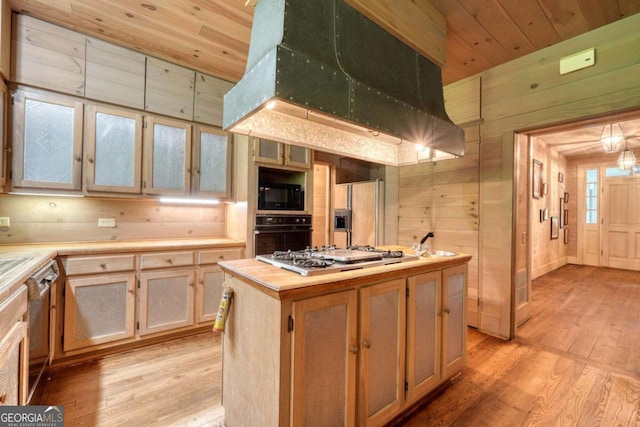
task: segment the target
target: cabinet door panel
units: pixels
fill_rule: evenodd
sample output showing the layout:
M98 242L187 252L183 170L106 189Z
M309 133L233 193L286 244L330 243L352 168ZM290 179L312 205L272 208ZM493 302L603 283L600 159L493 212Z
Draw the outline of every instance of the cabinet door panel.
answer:
M146 120L145 147L145 177L146 185L145 192L156 194L188 194L190 189L191 126L186 123L156 118L149 116Z
M409 295L407 311L407 381L408 385L407 398L408 403L415 402L437 386L440 382L441 320L440 312L441 308L441 272L437 271L408 278Z
M274 164L283 164L283 159L284 153L283 151L284 147L282 143L264 139L255 139L254 156L254 160L260 162Z
M0 406L8 405L6 406L24 405L26 402L26 390L28 384L24 383L22 372L28 368L22 365L28 361L22 356L26 348L27 326L27 322L22 321L15 323L14 327L4 337L0 337L2 344L0 347L0 395L3 395L3 399L0 403Z
M196 294L196 308L197 322L214 321L217 313L222 293L224 278L224 273L219 267L215 266L201 269L200 274L200 278L198 284L198 290Z
M194 170L194 193L205 196L212 196L222 198L227 198L229 194L229 181L230 173L229 168L231 151L229 134L212 128L198 126L195 131L193 168Z
M306 168L310 167L311 163L311 150L307 148L291 145L287 145L286 149L287 151L286 160L286 164L293 166L301 167Z
M404 278L361 289L361 316L360 320L361 336L361 363L360 367L361 390L361 421L367 420L366 424L379 425L393 418L401 409L404 396L405 346L406 290Z
M466 331L467 327L465 321L464 302L466 298L467 264L443 270L443 334L445 334L443 340L443 375L447 377L454 372L462 368L466 362Z
M355 396L357 344L357 294L355 290L293 302L294 325L293 346L293 379L292 402L293 414L292 425L319 426L355 425Z
M14 114L16 125L14 129L14 152L13 163L14 175L13 184L18 187L51 188L79 190L81 181L82 104L68 99L45 95L41 95L22 90L18 90L14 99Z
M153 333L192 325L194 318L194 270L177 271L173 270L168 272L141 273L140 306L140 327L139 332L141 336Z
M139 193L141 182L142 124L142 116L134 113L94 106L90 106L87 111L87 133L85 143L85 149L87 184L87 189L95 191L109 191L135 193Z
M99 276L87 278L72 278L67 280L66 285L64 331L64 351L68 351L99 344L130 338L134 336L135 278L135 274L130 274Z

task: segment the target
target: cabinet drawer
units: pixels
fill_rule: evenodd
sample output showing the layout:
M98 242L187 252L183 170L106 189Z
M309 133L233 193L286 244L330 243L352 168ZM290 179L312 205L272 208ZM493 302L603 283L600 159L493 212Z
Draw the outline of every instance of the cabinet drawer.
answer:
M68 276L84 274L104 273L109 272L131 271L135 269L135 257L132 253L128 255L96 256L88 257L71 257L63 260L65 271Z
M204 250L198 252L198 265L215 264L221 261L239 259L241 258L241 248L235 248L233 249Z
M0 341L3 339L22 317L27 311L27 286L20 286L19 290L10 295L10 296L0 303Z
M148 269L172 267L189 266L194 265L194 255L193 251L187 251L183 252L177 252L161 253L145 254L141 255L140 264L140 268L143 270Z

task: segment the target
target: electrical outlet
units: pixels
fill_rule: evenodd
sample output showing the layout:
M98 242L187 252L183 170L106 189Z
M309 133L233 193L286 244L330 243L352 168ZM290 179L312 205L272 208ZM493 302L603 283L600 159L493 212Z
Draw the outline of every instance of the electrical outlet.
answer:
M98 227L103 228L115 228L116 226L116 222L115 218L99 218L98 221Z
M10 217L0 217L0 227L10 227Z

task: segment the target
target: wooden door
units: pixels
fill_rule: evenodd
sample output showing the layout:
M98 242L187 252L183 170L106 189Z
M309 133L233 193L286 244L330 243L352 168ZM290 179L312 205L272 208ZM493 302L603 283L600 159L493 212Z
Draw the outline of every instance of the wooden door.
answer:
M66 284L64 311L64 336L63 351L68 351L134 337L135 289L135 273L127 273L67 279Z
M354 426L356 421L356 368L358 351L357 334L357 290L351 290L293 302L293 315L294 325L292 346L293 350L293 373L291 399L292 415L291 426Z
M404 278L375 285L360 289L360 384L359 425L383 425L400 412L404 401L406 321L406 287Z
M515 276L511 279L515 285L514 305L515 309L515 327L519 326L531 317L531 306L530 302L531 288L532 239L532 223L539 219L539 209L532 207L533 203L531 199L533 180L533 143L528 136L517 134L515 138L515 156L514 187L515 191L514 198L515 238L514 246L515 254ZM477 300L469 303L475 303L477 308ZM472 314L477 317L477 311ZM540 187L542 181L538 180Z
M408 278L407 318L407 355L406 359L407 403L414 403L432 390L440 383L441 375L440 344L441 340L441 271L436 271Z
M606 179L604 184L603 201L604 205L603 214L603 264L609 267L636 270L640 270L640 221L640 178L624 177Z

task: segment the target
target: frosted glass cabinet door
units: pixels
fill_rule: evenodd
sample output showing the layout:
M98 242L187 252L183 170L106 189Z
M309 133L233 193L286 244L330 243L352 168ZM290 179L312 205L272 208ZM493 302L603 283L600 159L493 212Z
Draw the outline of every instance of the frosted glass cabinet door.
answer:
M141 184L142 126L142 116L132 112L90 105L87 110L86 123L85 156L85 169L88 190L114 192L139 193Z
M209 321L214 321L218 310L222 294L224 279L224 274L220 267L214 266L211 267L201 268L199 272L199 278L196 296L196 321L199 323Z
M129 273L80 278L69 278L66 282L64 313L64 340L63 347L64 351L68 351L134 337L135 289L135 273Z
M361 351L360 364L360 425L382 425L392 419L401 410L404 400L405 366L406 287L404 279L398 279L360 289L360 347Z
M154 194L165 194L184 195L189 194L190 189L191 145L191 124L179 121L149 116L145 118L144 151L144 172L143 192Z
M440 363L441 341L441 271L432 272L410 277L408 281L409 296L407 302L407 400L409 404L418 400L432 390L440 383L441 375Z
M197 126L195 130L193 157L193 192L202 196L210 196L220 198L228 198L229 192L230 163L231 147L229 134L214 128L201 126Z
M19 187L46 188L72 190L81 190L82 133L83 112L82 103L60 96L35 93L24 90L16 90L14 98L14 108L13 171L14 169L13 185Z
M254 160L258 162L274 164L283 164L284 151L284 145L281 143L269 140L256 138L254 148Z
M311 155L312 151L306 148L292 145L287 145L286 147L285 164L304 168L309 168L311 165Z
M443 347L442 351L443 363L443 374L445 377L462 368L466 363L466 342L467 328L465 318L464 305L467 295L467 264L443 270L443 281L442 316L443 324L442 328L443 334Z
M355 425L356 391L356 368L358 348L357 339L357 291L351 290L293 302L294 329L293 334L293 381L291 407L292 416L291 425L298 426L336 426Z

